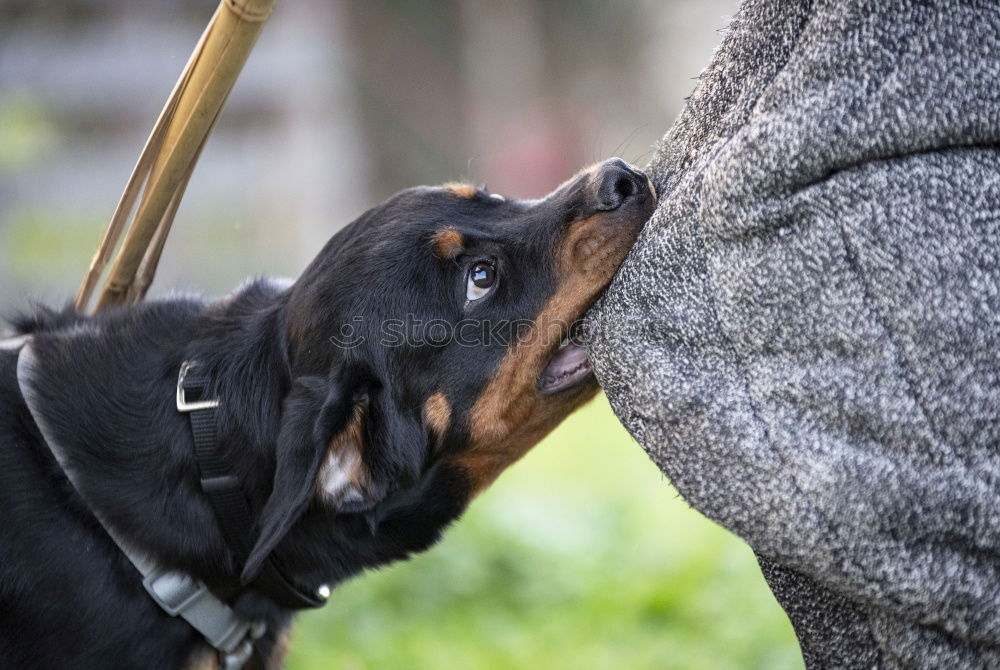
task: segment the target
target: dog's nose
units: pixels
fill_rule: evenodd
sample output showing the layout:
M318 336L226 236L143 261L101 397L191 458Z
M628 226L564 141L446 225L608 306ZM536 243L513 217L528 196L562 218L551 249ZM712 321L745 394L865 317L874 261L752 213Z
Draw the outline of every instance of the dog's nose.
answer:
M631 199L642 200L649 196L651 187L645 174L629 165L626 161L616 157L605 161L596 168L593 182L596 186L596 202L598 210L607 211L616 210Z

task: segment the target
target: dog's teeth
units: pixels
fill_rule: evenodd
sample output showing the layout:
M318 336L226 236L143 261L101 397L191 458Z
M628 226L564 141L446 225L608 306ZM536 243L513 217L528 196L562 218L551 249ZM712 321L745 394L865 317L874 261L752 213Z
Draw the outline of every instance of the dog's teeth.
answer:
M567 347L571 342L571 338L568 336L564 338L560 344L559 349L561 350Z

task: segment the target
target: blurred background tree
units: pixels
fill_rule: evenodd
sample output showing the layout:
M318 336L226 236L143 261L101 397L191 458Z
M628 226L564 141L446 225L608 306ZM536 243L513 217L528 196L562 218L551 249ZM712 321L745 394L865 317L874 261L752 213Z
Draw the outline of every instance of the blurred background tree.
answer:
M585 164L616 154L642 166L681 107L737 5L736 0L419 0L297 0L278 3L206 147L182 204L150 297L184 290L219 296L253 274L296 276L331 234L369 207L405 186L465 179L515 197L540 197ZM295 629L290 668L706 668L801 668L792 629L767 589L747 546L686 507L599 399L577 414L473 504L468 515L430 553L343 586L323 611L305 614ZM213 0L0 0L0 310L9 314L33 300L61 304L74 294L150 127L216 4Z

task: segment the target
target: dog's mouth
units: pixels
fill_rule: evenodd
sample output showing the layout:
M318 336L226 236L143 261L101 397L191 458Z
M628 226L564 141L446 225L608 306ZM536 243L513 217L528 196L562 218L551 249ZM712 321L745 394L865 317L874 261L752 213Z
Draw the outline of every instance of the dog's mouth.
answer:
M552 355L539 377L537 386L540 393L544 395L549 395L576 387L592 379L593 373L583 336L584 334L581 322L577 322Z

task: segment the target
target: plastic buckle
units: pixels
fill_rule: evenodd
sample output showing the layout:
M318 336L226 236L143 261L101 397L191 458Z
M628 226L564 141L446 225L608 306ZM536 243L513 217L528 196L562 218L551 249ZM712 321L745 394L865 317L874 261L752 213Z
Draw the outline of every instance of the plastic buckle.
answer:
M202 582L183 572L167 570L157 570L143 580L143 585L152 598L171 616L176 616L186 610L203 595L208 591L207 586Z
M247 633L241 644L231 652L220 654L220 663L223 670L241 670L253 653L253 644L267 631L267 626L262 622L255 622L249 626Z
M249 640L244 640L239 648L230 653L220 654L220 662L221 670L241 670L250 658L253 652L253 643Z
M192 361L185 361L182 365L179 373L176 394L176 402L177 410L183 413L200 410L217 408L220 400L216 399L193 401L189 402L186 400L184 384L187 373L191 368L196 367L196 363Z

